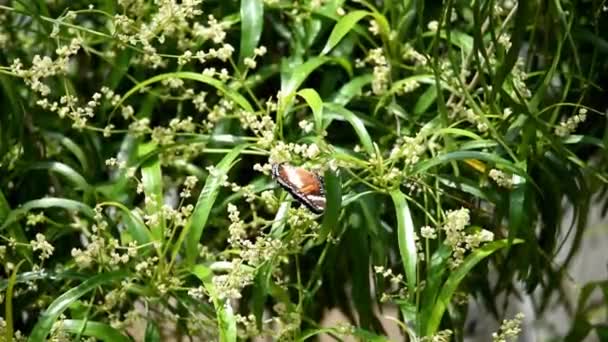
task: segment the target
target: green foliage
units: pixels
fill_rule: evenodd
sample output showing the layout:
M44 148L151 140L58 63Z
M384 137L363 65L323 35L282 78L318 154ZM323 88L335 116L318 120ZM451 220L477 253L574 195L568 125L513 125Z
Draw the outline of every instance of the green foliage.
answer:
M9 340L90 339L128 341L139 330L145 341L163 341L169 336L195 336L205 340L238 341L260 336L300 342L322 334L372 341L388 340L377 309L393 303L400 313L392 319L411 340L460 338L466 311L461 298L480 299L497 315L502 315L494 298L514 291L513 282L522 280L528 292L538 289L542 299L534 307L541 314L560 284L584 234L591 198L605 197L607 179L604 84L607 68L604 6L598 1L342 1L338 0L130 1L4 1L0 7L0 162L0 295L3 311L0 335ZM286 162L323 176L326 210L318 216L299 204L271 178L272 165ZM605 280L584 286L567 339L575 342L592 333L606 337L606 327L594 323L588 299L595 288L607 293ZM349 321L337 326L322 326L323 311L338 307ZM574 240L562 265L554 262L565 235ZM504 323L499 336L516 336L521 316ZM566 232L561 224L567 207L575 214ZM489 274L478 270L497 270L498 281L490 285Z

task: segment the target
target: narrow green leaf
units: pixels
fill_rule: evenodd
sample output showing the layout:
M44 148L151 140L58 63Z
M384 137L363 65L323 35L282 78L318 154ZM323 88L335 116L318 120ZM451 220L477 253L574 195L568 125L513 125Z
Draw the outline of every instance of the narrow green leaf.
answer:
M90 169L88 159L86 154L78 144L71 139L62 134L55 132L50 132L46 131L42 134L49 139L53 139L58 141L62 146L68 150L73 154L80 164L81 170L85 171Z
M374 115L380 111L380 109L384 109L388 105L389 101L393 101L395 95L411 84L416 83L428 84L434 87L436 82L432 75L426 74L420 74L418 75L408 76L408 77L394 81L391 85L390 89L382 96L375 106ZM442 83L442 86L447 89L451 89L447 86Z
M480 136L469 130L462 129L456 128L443 128L433 132L434 134L439 136L444 135L450 135L466 137L470 138L476 141L480 141L484 139Z
M487 189L480 186L477 180L474 181L468 178L462 177L457 177L449 175L441 175L437 176L437 180L443 185L472 195L479 199L481 199L495 203L499 201L496 193L491 191L487 191Z
M514 22L514 29L511 35L511 45L507 54L498 68L493 78L492 92L489 101L491 104L502 87L505 80L511 72L519 57L527 30L527 23L529 23L532 14L530 2L523 2L517 9Z
M325 103L325 107L332 112L339 118L348 121L354 129L364 150L370 155L374 153L374 149L373 145L372 140L362 120L349 110L341 106L329 103Z
M160 330L155 321L149 320L146 325L145 335L144 340L144 342L160 342L161 340Z
M513 164L513 163L494 154L484 152L470 151L457 151L455 152L451 152L437 156L419 163L414 167L413 174L421 173L433 167L445 164L455 160L476 159L491 162L513 173L518 174L529 179L529 177L525 171Z
M272 262L267 262L260 266L256 272L252 291L251 302L251 312L254 314L258 328L262 328L264 317L264 312L269 291L272 272L274 268Z
M93 218L95 214L94 210L87 205L83 203L73 200L63 198L49 197L44 198L27 202L20 207L11 211L6 219L0 227L0 231L2 231L20 219L26 214L32 210L37 209L44 209L57 207L58 208L62 208L67 210L80 212L90 218Z
M324 175L326 194L326 207L321 228L319 234L318 241L321 242L325 241L329 234L338 232L337 231L338 222L341 210L342 192L342 188L340 178L335 172L328 168Z
M270 235L274 238L280 238L282 235L285 228L285 223L287 222L288 212L291 206L291 202L286 200L281 203L277 211L270 231Z
M426 112L430 106L436 102L437 93L437 89L435 85L430 85L425 91L418 99L414 107L413 112L416 116Z
M137 241L138 245L142 245L147 243L151 241L153 237L144 222L137 210L131 210L122 204L117 202L110 203L111 204L116 207L120 209L124 215L122 218L122 220L126 227L129 234L133 238Z
M452 252L449 246L442 243L432 256L426 274L426 282L422 294L422 300L420 308L418 332L425 331L421 328L427 326L431 316L435 301L439 294L444 278L444 276L449 267L448 260Z
M14 269L12 273L8 282L8 286L6 291L4 300L5 302L5 333L6 341L12 341L13 337L13 308L12 303L14 286L16 282L18 271L24 260L21 260Z
M313 71L322 65L332 60L330 57L314 57L299 65L294 68L289 68L284 71L281 76L281 92L283 97L286 98L293 95L299 87L308 77Z
M521 229L525 229L526 217L529 214L530 210L526 210L526 195L527 185L522 178L520 183L515 185L515 188L510 192L509 203L509 224L508 235L509 247L514 239L518 236Z
M72 288L55 299L43 313L39 318L33 329L28 341L33 342L44 341L50 332L53 324L57 319L68 307L82 296L100 286L126 277L127 273L123 271L116 272L99 274L86 280L79 285Z
M255 48L256 48L260 39L263 28L264 20L264 4L263 0L241 0L240 12L241 24L241 35L239 55L239 64L243 69L244 65L244 59L248 57L253 57Z
M366 86L372 82L373 76L370 74L366 74L353 78L347 83L342 86L333 96L329 102L332 102L338 105L346 106L354 97L362 94L362 89Z
M488 243L467 256L459 267L452 271L444 284L434 305L428 323L424 332L424 336L430 336L437 331L444 313L451 299L459 284L472 269L476 265L482 260L502 248L505 248L508 244L507 239ZM518 244L523 242L523 240L515 239L512 244Z
M210 295L216 312L216 317L218 321L219 341L224 342L233 342L237 341L237 334L236 319L232 308L229 301L226 299L219 299L215 288L212 281L212 270L206 266L197 263L191 270L192 273L199 278Z
M399 250L407 279L408 289L408 296L410 300L412 300L417 289L418 280L417 279L417 253L415 239L415 229L407 201L404 194L399 189L395 189L390 192L395 207L395 211L397 218L398 228L397 226L398 244Z
M15 241L21 243L16 246L17 252L32 264L33 264L33 255L32 251L29 247L28 241L22 226L15 222L7 224L6 228L9 236L15 239ZM0 222L5 222L11 214L11 209L8 202L5 197L3 192L0 189ZM0 230L1 231L5 227L4 223L0 229Z
M360 227L348 229L344 235L346 239L346 245L350 247L348 252L351 275L351 294L354 308L359 318L358 326L367 329L372 329L380 324L373 312L373 297L369 295L371 294L370 279L370 260L371 256L370 243L367 232L363 227L359 226Z
M324 64L330 62L334 62L338 63L350 74L352 71L349 62L341 58L337 58L320 56L318 57L314 57L299 65L293 68L288 67L283 68L281 75L281 97L279 100L279 113L283 113L291 104L297 90L308 77L311 73Z
M204 283L210 282L212 280L213 272L209 267L203 264L197 264L192 267L191 272Z
M113 342L132 342L132 340L108 324L100 322L84 320L78 320L66 319L62 320L61 327L62 330L75 334L92 337L102 341Z
M315 126L316 130L319 134L323 131L323 102L317 91L311 88L301 89L297 94L305 100L311 109L313 113Z
M60 162L53 161L51 162L39 162L31 164L28 169L33 170L47 170L61 175L71 182L75 187L76 189L85 190L90 189L90 186L84 177L70 166Z
M234 161L248 145L240 145L231 150L215 167L215 172L209 175L200 194L193 213L188 223L182 232L179 241L175 246L174 255L175 255L184 238L187 234L187 240L185 245L186 249L186 258L188 263L192 264L198 254L197 247L220 189L224 181L224 177L233 165Z
M127 72L130 66L131 59L135 50L129 49L121 49L117 54L114 59L112 65L109 69L110 72L106 79L106 85L111 89L116 89Z
M311 341L313 337L324 333L328 334L343 335L340 331L342 329L332 328L318 328L316 329L310 329L302 332L296 341L300 342ZM359 341L374 342L388 342L390 341L387 337L381 336L369 331L359 328L355 328L351 335L358 338Z
M148 200L146 202L145 210L147 214L152 215L161 212L164 200L162 176L162 173L159 156L155 154L147 158L141 166L142 183L145 195ZM161 219L153 226L149 227L152 233L152 236L155 241L162 241L165 229L165 222L161 215ZM137 154L140 159L157 149L157 145L151 142L149 143L138 145L138 149Z
M82 281L88 277L81 274L71 271L53 272L46 270L42 271L34 271L24 272L17 275L16 282L19 283L25 283L39 280L52 281L62 280L67 279L71 280ZM8 286L9 280L7 279L0 279L0 291L4 291Z
M321 55L325 55L339 43L345 35L349 33L358 22L366 16L372 14L369 12L361 10L353 11L340 18L334 27L327 41L325 46L321 52Z
M215 88L224 94L224 95L232 100L242 108L248 111L254 111L247 99L238 93L226 87L224 83L216 79L194 72L175 72L173 73L168 73L157 75L139 83L124 94L123 96L117 104L115 108L119 108L125 100L142 89L143 88L155 83L160 82L167 79L174 78L190 79L207 84Z

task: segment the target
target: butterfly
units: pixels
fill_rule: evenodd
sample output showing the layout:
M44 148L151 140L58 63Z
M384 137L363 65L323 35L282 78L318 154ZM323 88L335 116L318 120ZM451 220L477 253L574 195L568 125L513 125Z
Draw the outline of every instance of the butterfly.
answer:
M323 213L326 206L326 202L324 186L324 179L317 174L300 167L297 167L283 163L278 164L273 164L272 169L272 175L274 179L295 198L313 212L317 214Z

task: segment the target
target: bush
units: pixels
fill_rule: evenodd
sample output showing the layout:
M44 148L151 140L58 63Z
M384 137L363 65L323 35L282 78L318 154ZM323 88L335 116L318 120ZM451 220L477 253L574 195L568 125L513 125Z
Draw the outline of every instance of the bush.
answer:
M79 339L128 341L132 338L154 341L169 336L228 341L264 336L279 340L304 340L322 333L368 340L386 340L377 309L396 305L399 325L410 339L462 339L467 297L477 297L498 317L504 316L495 299L498 294L515 292L514 281L523 280L527 291L542 291L536 310L542 313L579 246L592 197L606 189L604 83L606 53L604 9L595 2L485 1L302 1L266 0L218 1L130 0L86 2L86 1L8 1L0 6L0 73L2 110L0 121L0 258L3 263L0 284L5 315L1 325L7 340ZM556 266L553 257L561 245L561 221L566 207L574 208L573 243L565 262ZM324 310L338 306L350 321L338 326L320 326ZM522 316L505 322L495 341L517 336ZM583 336L597 328L579 313L572 327L584 326ZM490 283L489 272L499 275Z

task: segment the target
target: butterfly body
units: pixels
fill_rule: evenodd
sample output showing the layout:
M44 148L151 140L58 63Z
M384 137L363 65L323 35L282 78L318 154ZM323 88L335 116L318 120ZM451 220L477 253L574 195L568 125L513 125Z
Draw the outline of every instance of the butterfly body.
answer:
M295 198L313 212L319 214L323 213L325 209L326 203L323 178L317 174L302 168L282 163L272 165L272 175L274 179Z

